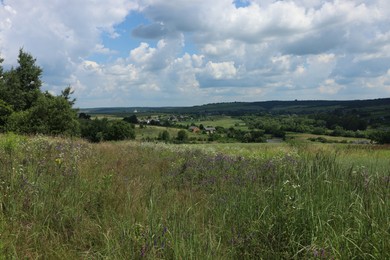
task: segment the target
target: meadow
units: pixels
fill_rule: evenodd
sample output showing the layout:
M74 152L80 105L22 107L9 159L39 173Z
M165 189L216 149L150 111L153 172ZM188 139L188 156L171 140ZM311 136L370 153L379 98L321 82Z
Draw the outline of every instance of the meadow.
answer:
M228 144L180 145L134 141L91 143L78 139L8 134L0 136L0 258L94 259L98 258L119 259L390 259L390 150L389 146L309 143L253 144Z

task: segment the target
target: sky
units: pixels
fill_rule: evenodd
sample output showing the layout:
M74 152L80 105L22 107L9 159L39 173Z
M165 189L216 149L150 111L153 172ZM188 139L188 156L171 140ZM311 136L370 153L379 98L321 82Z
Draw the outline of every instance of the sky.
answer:
M189 106L220 102L282 100L343 100L381 98L390 97L390 0L234 0L33 0L0 0L0 57L5 59L2 65L5 69L17 66L17 56L20 48L34 56L38 65L43 69L43 89L58 95L66 86L71 86L77 99L76 106L82 108L94 107L175 106Z

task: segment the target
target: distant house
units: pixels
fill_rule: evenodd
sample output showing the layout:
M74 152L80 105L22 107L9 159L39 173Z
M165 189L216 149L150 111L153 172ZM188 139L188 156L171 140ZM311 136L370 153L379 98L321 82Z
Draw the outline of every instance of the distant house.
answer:
M199 133L200 131L200 129L198 127L194 126L190 126L188 129L189 131L195 133Z
M216 129L217 128L213 127L207 126L209 127L205 127L204 130L205 132L209 134L213 134L216 130Z

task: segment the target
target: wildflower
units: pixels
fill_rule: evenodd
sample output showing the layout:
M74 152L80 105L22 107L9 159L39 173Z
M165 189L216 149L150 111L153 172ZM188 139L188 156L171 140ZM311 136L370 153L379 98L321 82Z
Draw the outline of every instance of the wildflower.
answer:
M62 159L60 158L56 158L55 161L55 162L59 167L62 163Z
M294 184L291 186L295 189L299 188L301 186L298 184L296 185Z

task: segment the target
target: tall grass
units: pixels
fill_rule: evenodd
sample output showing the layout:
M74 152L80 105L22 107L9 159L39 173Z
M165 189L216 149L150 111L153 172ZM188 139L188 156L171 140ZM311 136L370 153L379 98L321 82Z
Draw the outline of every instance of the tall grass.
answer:
M170 145L130 142L91 144L78 140L41 137L30 138L12 135L0 136L0 255L4 258L103 258L126 259L160 258L177 259L333 259L390 259L390 167L390 158L383 155L389 150L340 145L258 146L257 156L235 153L220 153L215 150Z

